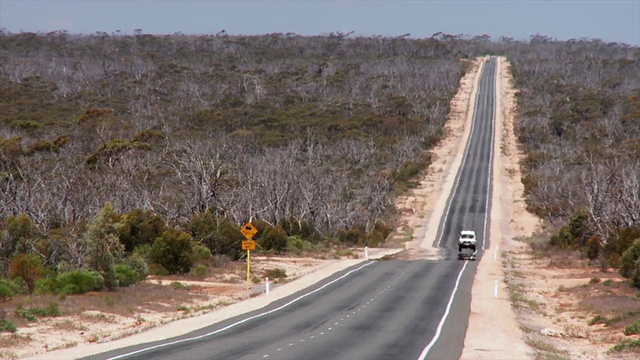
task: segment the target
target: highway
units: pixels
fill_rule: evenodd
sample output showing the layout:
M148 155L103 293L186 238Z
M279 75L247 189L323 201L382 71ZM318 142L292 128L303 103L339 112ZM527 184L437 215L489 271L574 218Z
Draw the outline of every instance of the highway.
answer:
M273 302L264 308L244 314L173 339L119 349L89 357L87 359L282 359L300 360L341 359L458 359L461 355L470 312L471 288L477 265L476 261L458 261L457 256L457 238L461 229L476 230L480 251L488 246L488 227L491 190L491 175L495 105L496 59L492 59L484 64L479 82L472 130L456 180L456 184L448 200L446 213L440 222L439 235L433 245L442 247L446 255L443 260L405 260L400 256L374 261L367 261L338 273L310 287L288 297Z

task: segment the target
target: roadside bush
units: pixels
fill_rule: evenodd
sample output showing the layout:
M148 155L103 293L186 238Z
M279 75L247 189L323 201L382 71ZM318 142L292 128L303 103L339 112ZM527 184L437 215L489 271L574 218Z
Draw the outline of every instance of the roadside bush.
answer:
M60 316L61 313L56 302L52 302L45 308L32 307L30 308L18 308L16 311L16 315L32 322L38 321L38 317L53 317Z
M602 324L606 324L608 323L608 319L604 315L598 314L599 315L595 315L588 323L588 325Z
M264 233L259 239L258 243L265 251L272 250L278 253L286 252L287 244L287 235L283 228L278 225L275 227L267 228Z
M161 236L166 229L164 217L149 210L135 209L121 218L118 224L118 235L120 240L124 246L127 253L131 252L137 247L141 245L151 245L157 237Z
M268 278L272 280L281 279L283 279L287 277L286 270L285 270L281 268L275 268L273 269L268 269L263 272L263 276L264 278Z
M206 212L201 214L195 215L192 219L189 226L193 239L198 242L210 243L212 238L216 232L218 226L218 222L213 214L209 212Z
M10 300L14 295L15 294L12 288L10 281L5 279L0 279L0 301L4 302Z
M206 247L202 245L195 245L193 249L193 262L197 264L204 264L208 263L212 256L211 251Z
M303 240L298 236L289 236L287 239L287 252L298 254L302 253L302 251L306 248L310 248L311 244Z
M360 225L354 225L351 229L345 230L338 230L338 241L342 244L346 246L364 245L367 238L367 235L364 226Z
M288 236L297 236L303 239L312 243L320 242L321 236L317 231L313 222L305 220L298 220L292 216L288 218L283 218L278 221L278 225L279 225L284 229Z
M600 243L598 239L594 237L592 237L587 241L586 246L586 254L588 259L591 260L597 260L600 254Z
M384 223L378 222L374 227L374 228L368 236L366 246L377 247L384 243L387 237L391 232L391 228Z
M201 265L197 265L196 267L192 269L191 274L192 276L200 278L204 278L205 277L207 272L207 268L205 266Z
M16 216L7 216L1 224L0 222L0 230L4 230L0 234L2 237L2 245L0 248L0 258L4 259L8 259L17 252L23 252L25 246L20 246L32 241L33 241L41 236L39 232L30 217L23 213L21 213ZM7 271L6 264L3 262L0 266L0 270ZM0 138L0 149L2 146L2 141ZM19 247L22 251L17 251Z
M637 288L640 288L640 258L638 258L635 263L635 268L633 272L633 274L630 279L631 283L631 285Z
M638 348L640 348L640 339L636 339L634 340L625 340L620 343L617 344L608 350L608 353L619 352L623 352L621 351L628 350Z
M14 333L18 331L16 327L10 320L5 317L1 319L0 320L0 332L10 332Z
M15 294L26 295L30 293L27 284L24 279L21 278L23 277L17 277L11 280L10 279L10 283L11 287Z
M53 278L39 279L36 283L34 294L43 294L48 293L65 296L72 294L81 294L93 291L99 291L103 289L104 285L104 279L99 273L93 270L76 270L64 273L63 273Z
M39 279L43 276L44 270L40 257L35 254L23 254L25 253L17 255L11 259L9 273L9 278L14 279L20 277L26 282L27 288L29 293L33 291L35 285L35 281Z
M631 324L626 326L624 330L624 334L627 335L640 334L640 320L638 320Z
M114 265L114 269L116 273L116 277L118 281L118 285L121 287L127 287L132 285L139 281L141 278L140 274L135 270L130 267L129 265Z
M162 266L171 274L184 274L190 271L193 264L193 244L190 236L186 233L173 229L163 232L162 236L156 239L152 245L150 255L152 261Z
M164 276L169 275L169 271L161 265L153 263L149 265L149 274L159 276Z
M189 288L185 284L175 281L177 282L173 282L169 285L175 290L188 290Z
M620 260L620 264L619 271L620 275L630 280L636 271L638 259L640 258L640 239L636 239L633 243L623 254ZM638 287L639 284L635 284L634 286Z
M139 279L138 281L144 280L149 274L149 267L146 262L144 258L137 253L134 253L125 259L125 264L138 273Z
M194 239L205 246L215 255L227 255L233 260L238 260L242 252L240 249L240 244L244 237L239 230L239 226L231 220L226 218L215 218L212 214L208 213L199 217L192 223L191 230L194 235Z

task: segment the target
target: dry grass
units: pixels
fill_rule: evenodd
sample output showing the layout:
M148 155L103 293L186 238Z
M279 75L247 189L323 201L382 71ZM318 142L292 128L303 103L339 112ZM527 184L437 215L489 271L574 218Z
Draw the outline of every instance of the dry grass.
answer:
M152 277L146 281L127 288L119 288L115 291L93 292L81 295L70 295L64 298L48 295L16 296L3 304L7 318L19 328L29 326L38 331L29 337L6 333L0 334L0 358L18 358L55 349L61 349L87 343L112 341L168 322L209 312L224 307L251 296L257 296L259 292L248 293L243 285L246 279L246 262L225 263L223 267L209 267L208 276L204 279L188 275ZM322 265L320 260L321 256L336 256L336 252L344 250L336 247L324 252L318 252L315 256L303 259L297 258L256 256L251 258L252 274L262 274L263 270L279 271L287 275L284 282L297 278L302 273L313 270L314 266ZM49 306L54 301L63 316L56 318L43 318L31 323L16 315L16 309L33 307L42 308ZM344 251L344 255L357 256L357 253ZM277 274L270 274L270 280Z
M31 337L27 335L21 335L17 333L0 333L0 348L7 348L11 346L15 346L17 344L24 345L29 343L33 341Z
M591 263L576 252L560 249L549 249L543 242L536 239L521 239L525 242L533 244L525 253L509 254L503 261L506 271L506 281L510 294L513 307L518 314L521 329L526 334L527 344L535 350L537 359L596 358L626 358L638 349L635 343L623 344L624 341L635 340L637 336L626 337L623 333L625 326L631 324L640 319L640 293L633 288L612 269L608 272L601 272L597 264ZM550 337L539 334L544 328L564 334L559 337ZM616 345L616 354L606 353Z
M88 328L77 323L69 319L63 319L65 320L56 321L51 324L51 328L56 330L67 331L84 331L88 330Z

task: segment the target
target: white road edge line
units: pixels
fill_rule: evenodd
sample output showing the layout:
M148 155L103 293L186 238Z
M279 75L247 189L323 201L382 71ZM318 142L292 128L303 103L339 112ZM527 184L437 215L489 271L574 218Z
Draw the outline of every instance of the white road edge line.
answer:
M444 314L437 328L435 335L431 341L423 350L418 360L424 360L431 349L438 340L445 322L450 312L451 307L459 286L460 280L469 262L465 260L465 263L459 274L453 291L451 295Z
M481 250L484 251L486 245L488 222L489 202L491 197L492 191L493 168L494 146L495 138L494 140L495 132L496 104L496 83L495 85L498 69L498 63L497 59L493 59L496 63L494 70L493 82L494 88L493 87L494 93L492 105L493 113L493 121L491 121L491 134L490 155L488 167L487 188L486 187L487 193L485 205L485 217L483 233L483 240Z
M299 301L304 298L313 294L341 280L355 272L356 272L374 263L373 261L366 263L359 267L350 271L330 282L314 290L300 296L279 307L244 319L217 330L201 335L156 345L144 348L131 352L106 359L109 360L115 360L142 353L151 350L204 338L220 333L238 325L249 321L281 310Z

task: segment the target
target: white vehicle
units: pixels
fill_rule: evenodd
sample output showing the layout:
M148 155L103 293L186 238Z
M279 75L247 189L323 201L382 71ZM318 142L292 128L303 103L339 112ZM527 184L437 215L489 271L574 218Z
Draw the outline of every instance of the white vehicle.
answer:
M476 243L477 245L476 235L474 231L466 230L462 230L458 241L459 255L459 259L463 259L468 257L471 260L475 260L476 250Z

